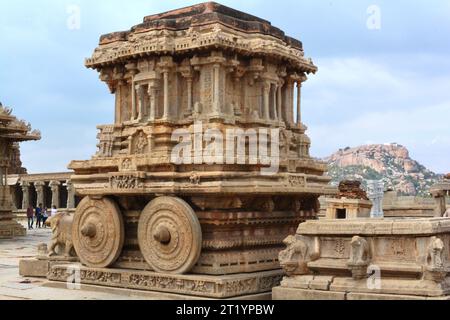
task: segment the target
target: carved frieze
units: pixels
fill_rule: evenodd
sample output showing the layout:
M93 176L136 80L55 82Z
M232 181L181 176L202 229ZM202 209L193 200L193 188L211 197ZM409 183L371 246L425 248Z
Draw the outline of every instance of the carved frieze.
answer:
M114 175L110 177L109 186L111 189L122 190L131 190L141 188L143 187L143 181L139 176L132 174L117 174L119 175Z
M202 276L179 276L164 274L158 274L150 272L98 269L91 269L75 265L71 266L53 266L50 271L48 277L51 281L67 282L68 279L72 279L75 271L79 268L80 279L82 284L86 284L103 285L112 287L127 288L150 291L157 291L170 293L187 294L195 296L215 298L225 298L271 291L272 287L277 285L281 282L282 275L282 271L269 271L259 275L255 274L228 276L221 278L206 278Z

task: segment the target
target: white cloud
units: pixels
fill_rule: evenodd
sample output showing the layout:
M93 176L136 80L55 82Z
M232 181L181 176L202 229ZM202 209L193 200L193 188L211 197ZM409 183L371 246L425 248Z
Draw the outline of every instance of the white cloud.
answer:
M450 159L450 128L448 120L450 115L450 72L441 69L440 57L425 59L410 55L401 57L392 57L383 61L378 57L369 57L365 59L358 57L336 58L320 60L319 66L320 70L316 77L312 76L309 85L305 85L304 118L310 129L310 133L313 143L313 152L320 156L325 156L343 147L372 143L397 142L409 148L412 155L416 155L421 162L438 172L449 171L449 164L442 161L443 158ZM422 61L421 70L413 67L416 60ZM398 67L398 59L410 59L409 62L402 61L402 67Z

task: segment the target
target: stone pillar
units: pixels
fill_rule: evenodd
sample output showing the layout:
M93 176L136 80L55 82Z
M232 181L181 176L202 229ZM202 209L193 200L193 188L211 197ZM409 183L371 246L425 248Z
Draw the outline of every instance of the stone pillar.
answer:
M124 81L123 80L119 80L117 85L116 92L115 111L115 123L118 124L122 122L121 118L122 98L123 100L122 93L122 87L124 83Z
M192 77L188 77L186 78L187 84L187 115L192 115L193 111L193 91L192 87L193 83L193 79Z
M263 114L263 118L266 120L270 120L270 90L271 88L270 83L266 82L264 82L263 87L264 99Z
M285 91L286 96L285 98L286 102L285 111L284 111L286 115L285 120L288 123L293 123L293 83L289 78L288 81L286 85L286 93Z
M37 197L37 205L38 207L41 203L44 207L45 205L45 191L44 193L45 182L39 181L35 183L34 184L36 189Z
M51 189L52 193L52 200L51 207L56 206L56 208L59 208L60 204L60 187L61 183L58 181L51 181L50 184Z
M17 198L16 191L15 187L10 187L11 200L13 211L17 211L19 208L17 206Z
M277 106L278 110L277 115L278 113L278 119L279 121L283 121L282 108L282 85L280 82L277 87Z
M150 121L154 121L156 118L156 101L157 99L156 94L156 90L153 84L149 82L148 87L149 103L150 107L149 114L149 119Z
M29 183L27 182L22 182L21 185L22 190L23 194L22 205L22 209L28 209L29 205L30 205L29 192Z
M134 81L132 79L132 87L131 91L132 97L131 114L131 119L132 121L136 119L136 90Z
M186 79L187 99L187 104L186 109L184 113L185 116L191 116L193 113L193 79L194 75L193 73L193 69L191 66L189 61L186 61L181 68L178 69L184 79Z
M278 120L278 112L277 101L278 103L277 96L277 85L273 85L272 87L272 91L273 109L274 120Z
M167 69L163 70L164 88L163 87L164 93L164 105L163 118L164 120L168 120L169 118L169 71L170 70Z
M142 121L144 113L145 99L144 101L145 98L144 93L145 95L144 86L145 85L140 84L138 85L136 85L136 90L138 101L138 112L137 119L138 121Z
M67 209L74 209L75 207L75 188L72 182L71 181L67 181L66 184L68 197L67 200Z
M214 78L213 95L213 113L217 115L221 113L220 102L220 65L218 64L214 64L213 67Z
M302 83L301 81L297 81L297 122L295 122L299 125L300 125L302 120L301 113L301 93Z
M4 172L4 171L6 168L0 166L0 187L6 185L6 183L4 183L4 177L7 175Z
M336 208L333 206L329 204L326 210L326 219L336 219Z
M367 193L368 197L372 202L372 208L371 215L370 213L371 218L384 218L383 206L384 188L384 183L381 181L374 181L372 180L367 182Z

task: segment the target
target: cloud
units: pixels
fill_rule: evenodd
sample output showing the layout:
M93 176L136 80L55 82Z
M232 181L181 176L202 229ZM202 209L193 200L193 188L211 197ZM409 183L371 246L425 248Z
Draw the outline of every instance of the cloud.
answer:
M436 0L431 7L427 2L411 4L405 0L377 2L382 11L382 30L374 32L366 28L367 7L374 2L357 0L282 1L275 6L270 1L256 0L245 1L223 0L223 4L245 11L269 20L292 36L299 38L304 42L306 55L312 57L321 70L304 85L303 96L304 120L309 127L313 143L313 153L324 157L339 148L371 141L382 143L389 141L401 143L410 148L412 154L435 171L448 171L449 147L449 130L444 119L449 119L450 85L450 42L443 37L450 32L449 7L448 1ZM63 171L72 159L88 159L95 151L96 125L113 122L114 98L94 71L84 69L83 60L94 50L101 34L128 29L141 22L144 16L196 3L199 1L162 1L134 0L132 5L120 0L71 0L31 2L27 0L18 0L13 2L0 1L2 46L5 50L0 50L0 101L14 108L14 113L42 131L44 139L36 143L24 143L22 148L23 162L30 172ZM81 29L72 31L67 28L67 5L78 4L81 10Z
M326 156L340 148L365 144L369 141L375 143L396 142L406 146L418 160L438 172L444 172L449 169L448 164L442 161L443 158L450 158L450 133L448 121L450 117L450 92L445 88L450 88L450 73L442 75L442 66L436 58L427 61L428 71L426 76L405 65L398 69L396 57L383 61L374 55L366 58L321 59L320 70L316 78L312 77L310 85L305 85L304 118L310 128L310 133L313 143L313 153L319 156ZM405 59L410 59L412 65L417 59L413 54ZM433 68L436 72L430 72Z

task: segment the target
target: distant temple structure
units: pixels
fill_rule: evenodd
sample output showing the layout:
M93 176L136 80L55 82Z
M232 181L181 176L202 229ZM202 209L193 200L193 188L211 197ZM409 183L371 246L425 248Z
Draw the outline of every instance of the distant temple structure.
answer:
M11 238L17 236L22 236L26 234L26 230L17 222L14 220L13 209L13 201L10 188L8 184L8 176L9 170L22 173L24 170L21 165L19 157L18 146L19 142L38 140L41 138L40 131L32 131L30 124L28 124L12 115L12 109L6 108L0 102L0 238Z

